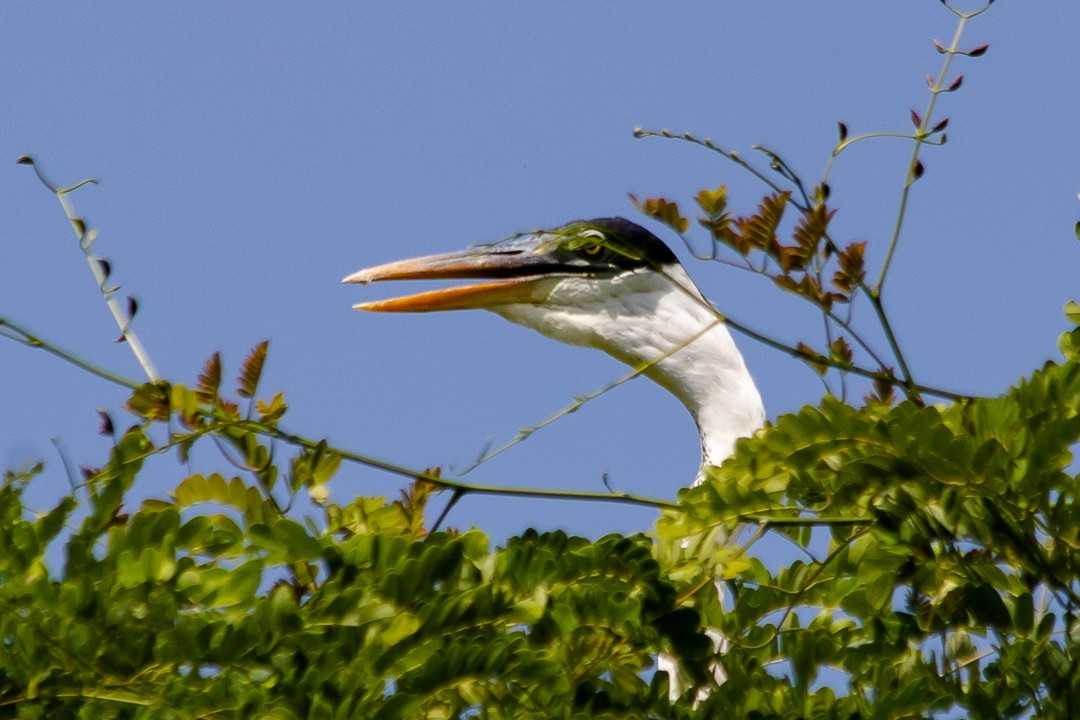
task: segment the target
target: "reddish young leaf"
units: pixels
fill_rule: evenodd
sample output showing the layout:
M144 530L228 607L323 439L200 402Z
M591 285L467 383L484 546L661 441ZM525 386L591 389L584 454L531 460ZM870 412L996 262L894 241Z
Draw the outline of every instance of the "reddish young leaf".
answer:
M216 403L219 394L222 370L220 352L216 352L206 361L202 373L197 377L196 391L198 399L202 402L210 404Z
M864 259L866 241L860 241L848 245L838 256L840 268L833 276L833 285L845 293L850 293L861 283L865 276Z
M850 365L853 359L853 351L844 337L838 337L831 343L830 347L831 357L835 361L845 365Z
M867 402L890 404L895 400L895 394L894 390L895 382L895 376L891 367L887 372L876 373L873 380L873 390L866 395L864 399Z
M824 376L830 366L823 355L804 343L799 342L796 348L799 353L811 366L820 376Z
M631 199L640 211L670 227L680 234L686 232L689 227L689 221L681 215L676 202L669 201L664 198L649 198L639 204L635 196L631 195Z
M805 269L813 253L802 247L796 246L785 246L775 242L770 252L778 261L785 272L799 271Z
M764 197L759 205L757 213L749 217L738 218L735 222L738 232L749 245L755 248L767 251L775 247L775 235L787 202L790 196L790 190Z
M170 384L164 381L153 383L146 383L135 389L132 395L126 403L127 408L136 415L148 420L160 421L165 420L169 417L171 410L170 402L171 390Z
M262 341L254 347L242 365L240 374L237 379L238 387L237 394L242 397L249 398L253 397L256 391L268 350L268 341Z
M802 214L793 232L793 238L800 248L808 252L811 256L819 250L820 244L827 232L828 226L836 211L828 209L825 205L817 205Z
M798 293L798 285L794 279L787 275L777 275L772 278L777 286L789 292Z

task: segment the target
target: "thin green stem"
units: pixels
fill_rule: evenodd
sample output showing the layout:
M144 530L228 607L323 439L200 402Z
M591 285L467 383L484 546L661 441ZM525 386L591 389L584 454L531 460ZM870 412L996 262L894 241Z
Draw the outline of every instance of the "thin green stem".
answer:
M763 172L759 170L742 158L737 152L724 149L715 144L712 140L707 138L703 140L694 136L690 133L676 134L667 130L653 131L636 128L633 135L638 138L657 137L686 141L703 147L717 153L746 170L776 192L784 192L783 188ZM791 200L792 204L805 212L809 208L804 206L796 200Z
M882 379L880 372L869 370L858 366L841 363L824 356L811 358L797 348L794 348L754 330L727 316L725 321L729 326L741 333L767 346L807 363L815 362L820 363L873 380ZM910 387L919 392L955 401L973 400L971 396L917 383L911 382ZM907 387L901 378L896 384Z
M0 333L3 336L32 348L41 349L98 377L133 390L139 387L140 383L114 373L81 358L51 342L43 339L36 334L6 317L0 315L0 327L9 329L15 333L14 335L7 333Z
M468 484L426 472L419 472L410 468L338 448L326 446L323 451L339 455L342 459L402 476L423 480L440 487L466 494L478 494L514 497L530 497L552 499L612 502L660 508L676 509L681 506L675 502L620 492L612 493L603 493L584 491L532 489ZM305 449L315 449L319 443L274 427L250 419L236 424L254 432L273 437Z
M901 373L902 385L909 399L918 404L923 405L919 389L924 389L933 394L937 394L927 388L923 388L914 382L913 378L884 308L880 294L867 288L866 294L884 332L888 343L898 364Z
M953 59L957 53L959 42L969 18L975 16L958 14L959 19L952 42L946 53L944 62L936 80L930 90L930 97L924 113L916 130L913 147L900 199L896 220L879 276L874 286L875 295L880 295L895 253L903 227L911 188L918 178L917 171L920 151L928 136L932 115L939 95L945 90L944 83Z
M840 142L835 147L826 164L822 177L822 183L827 183L836 160L846 149L859 142L871 139L898 139L912 141L918 141L916 134L910 133L886 132L872 132L850 137ZM939 146L945 144L941 140L923 139L923 144Z

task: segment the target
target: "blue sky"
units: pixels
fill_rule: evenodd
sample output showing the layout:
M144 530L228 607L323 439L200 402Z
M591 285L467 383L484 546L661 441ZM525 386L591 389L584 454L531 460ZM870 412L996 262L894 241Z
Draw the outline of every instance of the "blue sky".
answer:
M730 162L684 143L632 137L635 126L691 131L751 157L753 142L776 148L810 182L819 176L835 141L838 119L855 132L909 130L908 109L926 106L925 76L941 67L931 41L951 39L956 20L936 2L868 3L579 3L258 5L9 5L0 10L0 96L5 100L0 139L0 312L112 370L137 378L140 371L107 314L58 204L14 158L29 152L61 184L96 175L103 182L72 197L121 283L142 304L136 327L159 369L176 381L191 382L209 354L221 349L231 378L249 347L269 337L272 350L264 388L285 391L292 430L408 466L464 467L490 440L497 443L625 372L604 354L560 345L484 313L364 316L349 306L395 290L340 286L339 278L365 265L497 239L519 230L616 213L640 220L625 194L664 195L687 206L697 189L728 183L737 211L749 212L765 189ZM964 88L939 103L938 117L951 117L948 145L925 151L926 175L916 186L885 300L919 379L967 393L996 394L1056 353L1064 301L1078 296L1080 251L1072 226L1080 216L1080 42L1080 4L1056 0L1037 3L1000 2L967 27L964 45L991 44L985 58L957 62ZM693 424L675 400L646 380L623 386L467 476L475 483L601 490L604 472L617 489L668 498L695 476L699 454ZM0 341L0 466L44 458L48 468L33 488L42 507L67 485L54 436L78 464L102 464L109 444L96 434L96 407L119 407L126 393L41 353ZM879 262L894 221L909 145L881 140L848 151L833 171L834 234L844 241L868 239L871 259ZM531 526L586 533L649 530L656 514L641 508L469 497L453 510L450 525L479 525L498 539ZM792 341L817 337L815 316L756 277L689 260L674 237L653 226L687 261L688 269L721 310L773 336ZM822 386L807 369L774 351L739 338L772 418L820 399ZM402 481L369 468L347 467L334 482L335 496L395 493ZM188 471L171 457L155 459L145 472L144 494L164 494ZM194 471L223 470L224 462L208 451L196 457Z

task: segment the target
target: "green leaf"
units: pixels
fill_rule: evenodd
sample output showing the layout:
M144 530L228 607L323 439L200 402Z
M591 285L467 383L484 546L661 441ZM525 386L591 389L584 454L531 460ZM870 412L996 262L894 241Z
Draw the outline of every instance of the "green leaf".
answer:
M1075 325L1080 326L1080 306L1074 301L1070 300L1065 305L1064 312L1068 321Z

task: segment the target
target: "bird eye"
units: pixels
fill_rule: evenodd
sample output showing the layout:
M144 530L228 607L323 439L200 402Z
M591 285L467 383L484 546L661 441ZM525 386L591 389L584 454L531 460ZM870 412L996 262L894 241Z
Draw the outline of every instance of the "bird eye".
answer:
M583 249L586 254L592 256L599 254L602 249L602 245L598 243L586 245Z

